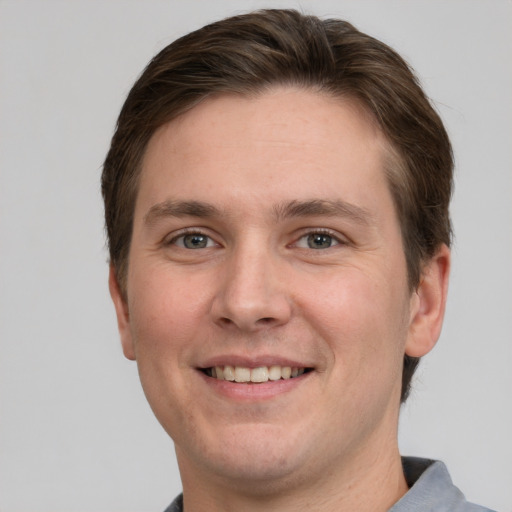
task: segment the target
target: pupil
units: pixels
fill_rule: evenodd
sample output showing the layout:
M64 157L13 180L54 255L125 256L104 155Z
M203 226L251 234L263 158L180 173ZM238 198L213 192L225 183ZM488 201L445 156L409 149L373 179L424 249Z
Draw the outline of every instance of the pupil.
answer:
M185 247L193 249L198 248L202 248L206 247L207 243L207 237L203 235L197 234L191 234L193 235L188 235L184 237L184 243Z
M309 247L314 249L329 248L332 242L332 238L330 235L320 234L313 234L308 236L308 243Z

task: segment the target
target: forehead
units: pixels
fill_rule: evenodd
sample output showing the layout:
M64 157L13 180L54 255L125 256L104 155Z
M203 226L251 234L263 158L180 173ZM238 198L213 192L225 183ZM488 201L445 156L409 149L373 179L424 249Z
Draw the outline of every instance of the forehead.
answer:
M292 88L278 88L252 97L227 94L206 99L187 113L159 128L150 140L143 161L138 201L158 202L166 199L165 194L177 194L200 200L211 200L214 194L231 196L232 200L238 196L261 195L260 199L265 199L270 187L283 190L283 200L303 199L313 197L339 199L335 188L342 177L346 195L350 189L353 196L344 199L368 202L375 187L385 184L384 157L387 144L382 133L368 113L354 100L336 98L322 93ZM286 182L302 185L290 187Z

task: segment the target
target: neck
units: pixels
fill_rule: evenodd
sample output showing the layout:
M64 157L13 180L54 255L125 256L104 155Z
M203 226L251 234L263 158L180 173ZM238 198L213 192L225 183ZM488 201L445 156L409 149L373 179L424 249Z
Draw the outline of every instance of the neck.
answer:
M270 511L289 512L316 510L320 509L326 512L385 512L405 494L408 490L403 471L397 445L395 440L392 451L389 444L380 445L388 448L384 451L378 447L372 452L367 450L365 454L354 454L353 461L347 461L339 467L323 473L320 478L311 478L311 472L306 470L302 478L294 477L285 481L246 486L231 482L226 483L214 478L206 478L196 471L190 472L180 464L183 483L185 512L198 512L206 510L213 512L229 512L241 510L248 512Z

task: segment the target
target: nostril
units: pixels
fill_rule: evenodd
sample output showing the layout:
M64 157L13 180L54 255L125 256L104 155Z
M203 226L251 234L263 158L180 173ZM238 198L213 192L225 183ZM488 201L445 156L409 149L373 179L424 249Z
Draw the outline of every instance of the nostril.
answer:
M257 326L268 326L272 324L276 321L276 319L272 317L263 317L259 319L252 325ZM218 323L226 327L233 325L239 325L235 321L227 317L222 317L218 319Z

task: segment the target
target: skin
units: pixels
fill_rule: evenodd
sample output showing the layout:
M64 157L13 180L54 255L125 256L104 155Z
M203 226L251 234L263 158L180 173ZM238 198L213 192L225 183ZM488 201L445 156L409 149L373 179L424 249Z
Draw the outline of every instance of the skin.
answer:
M385 141L378 128L356 104L305 90L282 88L251 98L227 95L206 100L189 112L159 129L152 137L145 156L136 204L125 301L111 268L110 288L116 309L124 354L137 362L143 387L154 413L174 441L183 484L186 511L231 510L386 510L407 491L396 443L403 354L422 356L430 350L439 336L445 305L450 256L444 245L424 268L421 284L411 293L408 286L401 232L383 170ZM205 375L200 369L217 364L266 365L291 363L312 369L300 378L263 384L223 383ZM203 235L206 246L187 249L183 232ZM311 248L311 234L327 235L321 248ZM301 201L302 210L293 207Z

